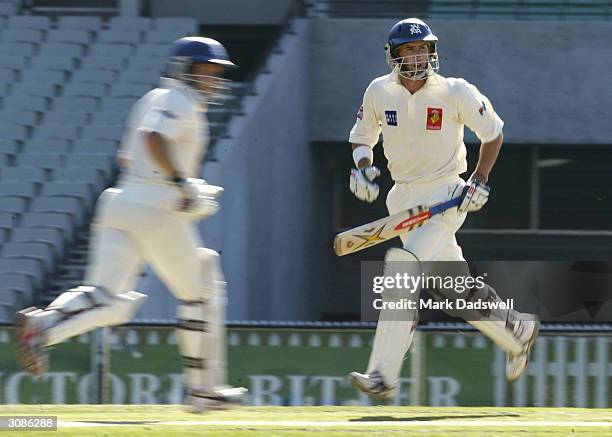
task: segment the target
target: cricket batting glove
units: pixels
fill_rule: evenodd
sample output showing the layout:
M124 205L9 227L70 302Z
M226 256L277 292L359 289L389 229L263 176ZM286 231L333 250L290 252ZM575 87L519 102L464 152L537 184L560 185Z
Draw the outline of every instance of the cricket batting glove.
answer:
M463 200L458 208L458 212L471 212L480 210L487 203L490 192L490 187L479 177L473 174L468 180L465 194Z
M361 169L352 169L351 171L349 187L351 191L359 200L371 203L375 201L379 194L379 186L374 181L380 174L380 170L376 167L372 166L368 166Z
M188 212L195 207L197 203L198 195L198 191L196 187L185 179L176 175L172 180L172 181L181 192L181 198L178 203L177 209L183 212Z
M189 214L195 219L199 220L215 214L219 210L219 205L217 201L206 193L202 193L201 186L205 185L204 181L197 179L184 179L176 176L173 180L174 183L181 192L181 196L176 207L179 211Z

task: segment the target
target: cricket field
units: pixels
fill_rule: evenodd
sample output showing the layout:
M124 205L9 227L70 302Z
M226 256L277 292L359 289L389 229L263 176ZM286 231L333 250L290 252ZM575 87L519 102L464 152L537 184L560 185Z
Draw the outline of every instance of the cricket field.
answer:
M392 407L386 406L360 407L239 407L231 410L197 414L186 413L180 405L3 405L0 415L3 421L12 416L58 416L58 431L0 429L2 436L106 436L211 436L313 436L320 437L385 435L438 437L553 436L577 436L612 437L612 409L539 408L417 407Z

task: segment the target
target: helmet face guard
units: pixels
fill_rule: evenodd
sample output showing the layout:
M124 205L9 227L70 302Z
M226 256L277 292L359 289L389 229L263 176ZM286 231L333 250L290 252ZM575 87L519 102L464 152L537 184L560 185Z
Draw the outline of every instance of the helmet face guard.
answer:
M387 62L393 71L402 77L411 80L422 80L436 73L439 69L438 55L435 48L435 43L428 44L429 49L428 53L403 56L397 56L397 48L393 51L387 46L386 48Z
M182 74L183 81L191 83L196 88L198 92L204 96L208 104L220 104L224 97L228 95L231 90L230 85L231 80L217 76L189 74Z
M219 76L198 74L193 73L195 63L191 58L185 57L173 57L168 60L166 71L166 75L171 78L178 80L192 87L207 104L219 104L230 91L230 86L231 80Z
M388 43L385 47L387 62L391 69L404 78L411 80L422 80L436 73L439 69L439 60L436 48L438 38L432 33L428 25L420 19L414 18L408 18L397 23L391 28L388 37ZM399 56L399 50L402 45L412 42L426 42L428 47L428 53L420 53L413 55L403 56Z

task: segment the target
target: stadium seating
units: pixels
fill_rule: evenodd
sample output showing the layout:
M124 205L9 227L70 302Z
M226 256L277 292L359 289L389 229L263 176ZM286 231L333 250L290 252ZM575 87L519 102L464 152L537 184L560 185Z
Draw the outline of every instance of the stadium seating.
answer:
M20 15L16 15L9 18L7 25L8 28L13 29L25 29L46 30L51 27L51 21L49 17L42 16Z
M47 272L52 272L55 262L52 249L47 245L43 243L6 243L2 249L2 257L6 259L11 258L38 259L41 263Z
M59 29L70 30L77 30L98 31L102 26L102 22L101 18L94 16L64 16L59 18L57 22L57 26Z
M84 47L81 45L70 43L62 43L48 42L40 45L40 52L46 54L46 55L63 57L76 58L83 56L84 52Z
M152 19L145 17L115 17L110 19L108 24L110 29L117 30L132 30L145 31L151 29L152 25Z
M0 35L0 40L7 42L19 42L32 43L39 44L43 39L43 32L39 30L33 29L7 29L2 31Z
M68 57L61 57L49 55L39 55L32 58L30 62L33 69L37 69L58 70L66 72L71 72L75 68L76 64L76 59Z
M2 112L2 117L3 121L10 123L19 124L26 126L33 126L37 124L39 120L39 115L37 112L33 111L17 109L13 110L12 109L8 109ZM13 88L13 93L15 90Z
M11 16L15 14L17 10L16 6L14 4L6 3L0 3L0 17L7 17Z
M72 79L72 82L85 83L96 83L109 84L113 82L116 78L116 74L112 71L108 70L92 69L82 69L74 72Z
M28 60L28 56L21 54L0 54L0 65L3 68L7 68L15 70L21 70L27 67Z
M2 290L3 298L8 291L11 291L11 295L15 294L14 307L22 307L31 303L33 299L34 293L31 282L26 275L15 273L0 273L0 284L2 284L0 290Z
M92 36L91 32L86 30L72 29L56 29L48 32L47 37L47 42L60 43L78 44L87 45L91 42Z
M0 41L0 55L14 55L33 56L35 51L35 44L19 42L12 42Z

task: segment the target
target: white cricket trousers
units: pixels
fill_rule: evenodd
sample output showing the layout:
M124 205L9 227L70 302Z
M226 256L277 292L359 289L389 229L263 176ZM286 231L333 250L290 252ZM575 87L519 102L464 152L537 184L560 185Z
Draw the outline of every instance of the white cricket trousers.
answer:
M456 208L451 208L442 214L435 216L423 226L405 234L401 237L404 249L408 250L421 261L464 261L462 251L456 240L455 235L466 219L466 213L459 213ZM390 215L423 204L431 206L451 199L454 191L456 197L461 190L455 188L460 184L464 184L463 180L457 175L452 175L432 181L423 183L396 183L388 193L386 203Z
M428 223L401 236L405 251L391 249L387 252L385 274L392 276L397 265L388 262L411 262L406 267L415 270L410 273L415 277L420 274L418 261L464 261L461 248L457 244L455 234L466 218L466 213L457 213L457 208L453 208L433 217ZM379 372L383 376L385 383L391 387L397 386L404 358L412 342L418 319L418 310L407 310L398 319L397 312L383 310L380 314L368 365L367 373ZM458 176L454 175L425 183L396 183L387 195L387 206L390 215L421 205L433 206L434 204L446 201L461 191L458 186L464 182ZM383 296L384 300L393 300L399 298L391 293ZM411 297L418 300L418 293Z
M180 300L195 300L199 298L202 284L201 263L198 257L198 248L203 246L197 227L188 215L174 209L180 196L179 190L171 186L132 182L128 182L116 188L107 189L99 198L94 224L92 228L92 251L85 283L103 287L115 294L133 290L139 270L144 262L150 263L159 277Z

